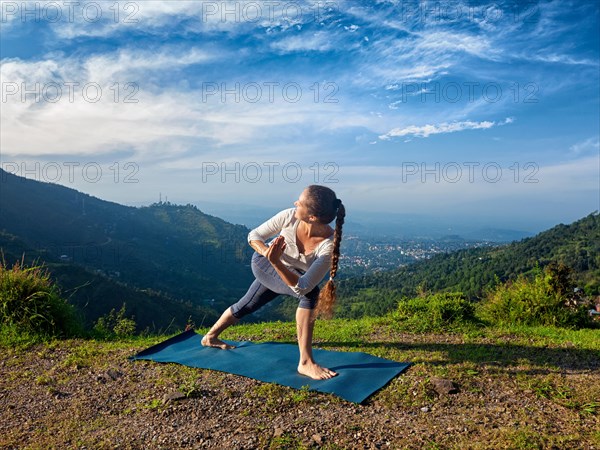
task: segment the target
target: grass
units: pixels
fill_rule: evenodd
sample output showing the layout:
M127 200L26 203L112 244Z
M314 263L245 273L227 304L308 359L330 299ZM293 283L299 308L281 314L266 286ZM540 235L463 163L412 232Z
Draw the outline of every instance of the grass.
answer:
M314 339L317 347L341 351L362 351L393 360L414 362L412 366L361 406L354 406L332 396L253 381L246 390L239 383L249 383L240 377L171 364L131 363L125 359L136 352L163 340L169 336L130 337L117 340L82 339L30 341L14 347L14 340L0 340L2 391L11 392L26 384L32 394L52 399L64 392L78 392L74 385L97 385L93 376L117 365L126 373L135 369L139 375L127 375L106 393L92 395L112 397L129 388L135 392L122 397L100 422L86 419L87 396L62 399L64 412L38 419L43 433L27 434L26 428L14 427L0 439L0 446L22 445L29 448L60 447L71 441L101 447L115 437L127 439L112 426L123 420L132 423L150 416L160 424L163 416L189 404L192 411L205 405L234 405L227 412L236 423L264 429L259 434L259 448L308 448L311 437L317 431L324 436L324 448L348 448L362 440L389 440L395 449L405 445L411 448L589 448L600 443L600 435L596 430L600 420L600 375L598 368L600 349L600 331L591 329L573 330L550 327L513 326L497 327L462 326L452 332L416 333L398 330L394 317L317 321ZM238 325L227 330L223 338L233 340L295 342L296 330L293 322ZM448 378L460 385L459 395L439 397L429 382L434 377ZM296 423L279 436L272 436L274 421L284 417L288 411ZM174 405L163 403L163 395L176 390L188 397ZM374 434L389 428L406 433L406 439ZM82 421L86 423L84 436L76 424ZM298 415L300 411L311 411L310 416ZM315 423L321 416L333 419Z
M17 336L21 334L29 340L37 335L43 337L51 335L70 336L78 335L81 331L81 322L74 307L61 297L58 287L51 281L49 271L41 265L26 267L23 260L15 263L12 267L8 267L3 256L0 262L0 324L7 327L3 330L3 337L7 339L10 335Z
M358 342L365 336L371 334L373 330L381 319L375 318L366 318L358 320L342 319L326 320L317 320L314 333L314 342L318 344L321 342L325 343L338 342L345 343ZM250 340L258 342L266 342L270 341L285 342L296 342L296 326L294 322L272 322L270 323L248 324L240 324L227 330L222 336L224 339L237 340ZM206 332L209 328L204 328L197 331L202 334Z
M401 404L410 407L423 406L435 400L435 395L427 385L431 377L451 378L472 394L482 393L479 381L484 377L503 378L503 382L516 378L519 391L530 394L581 415L597 416L600 409L600 376L591 374L585 388L565 379L565 370L586 372L586 365L597 365L600 354L600 331L595 329L575 330L544 326L464 327L459 332L422 335L395 332L392 318L389 322L384 318L367 318L358 320L335 320L316 323L315 340L320 347L344 351L365 351L375 355L400 361L411 361L415 363L409 372L412 376L400 376L378 395L378 399L389 405ZM279 340L294 342L295 330L293 323L240 325L227 332L225 338L242 341L248 336L261 341ZM541 443L525 431L506 437L515 445L537 445ZM372 336L367 341L359 336Z
M314 346L339 351L361 351L396 361L410 361L414 365L361 405L350 404L330 395L259 382L227 374L177 365L127 361L127 357L170 336L131 336L136 324L125 316L125 309L114 311L97 323L95 335L77 329L77 318L55 288L42 267L24 268L20 263L9 269L2 263L0 273L0 447L55 448L76 445L103 449L113 442L123 447L146 447L148 433L158 427L172 427L162 432L160 447L177 447L181 439L211 440L223 430L236 429L236 436L245 436L247 446L265 448L339 448L375 446L422 448L591 448L600 446L600 330L558 328L554 308L559 302L548 274L499 288L494 306L520 318L524 307L536 312L529 320L481 321L472 305L459 293L436 294L401 301L396 311L378 318L318 320L314 334ZM224 332L223 339L296 343L296 326L292 321L237 325ZM437 394L432 378L451 378L459 387L458 395ZM194 416L198 422L180 434L179 430ZM132 440L133 430L143 430L138 441ZM184 393L179 400L167 400L174 393ZM570 324L567 315L561 323ZM533 325L547 322L554 326Z
M352 321L344 320L318 321L315 328L314 339L316 346L339 351L365 351L375 355L397 360L408 360L418 364L427 364L433 376L450 375L449 370L456 365L458 370L451 371L451 375L461 378L479 376L482 372L480 366L485 364L493 366L514 367L523 364L548 371L559 370L572 359L581 365L597 360L600 350L600 330L590 329L575 330L546 327L513 326L509 327L463 328L460 332L418 334L394 331L393 325L380 318L366 318ZM228 330L223 335L224 339L237 340L295 342L295 323L276 323L239 325Z

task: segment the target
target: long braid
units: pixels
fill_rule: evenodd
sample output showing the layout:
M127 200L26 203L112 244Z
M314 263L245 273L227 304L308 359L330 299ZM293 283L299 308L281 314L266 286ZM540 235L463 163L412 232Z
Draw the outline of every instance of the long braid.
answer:
M334 279L337 273L340 253L340 246L342 238L342 230L344 222L345 216L345 208L341 202L337 212L333 243L334 247L330 272L330 277Z
M339 262L340 252L340 246L342 238L342 231L345 215L345 208L341 201L337 210L333 242L333 251L331 261L330 274L330 278L320 292L316 310L317 314L329 319L329 318L333 317L333 311L336 300L336 286L333 280L336 276Z

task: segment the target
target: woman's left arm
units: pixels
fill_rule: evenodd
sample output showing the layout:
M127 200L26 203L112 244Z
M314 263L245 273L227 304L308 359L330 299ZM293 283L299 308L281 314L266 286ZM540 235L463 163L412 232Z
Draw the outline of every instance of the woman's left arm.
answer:
M331 259L328 253L318 256L304 275L300 276L292 271L280 261L281 255L285 246L285 242L284 238L280 236L272 243L265 255L282 279L297 295L304 295L309 292L320 283L330 269Z
M300 277L289 269L281 260L282 255L286 245L284 237L280 235L271 243L264 255L269 261L282 279L288 286L292 287L296 286Z

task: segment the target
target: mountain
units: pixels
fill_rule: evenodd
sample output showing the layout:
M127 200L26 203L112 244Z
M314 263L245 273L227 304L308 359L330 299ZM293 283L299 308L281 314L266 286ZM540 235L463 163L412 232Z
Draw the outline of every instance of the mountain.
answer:
M208 314L211 318L243 294L253 279L248 263L251 251L246 242L248 230L245 226L231 224L202 212L192 205L174 205L162 202L147 207L133 208L102 200L67 187L23 178L0 170L0 242L8 264L25 253L28 260L46 261L51 272L72 282L60 284L63 289L74 289L76 284L92 280L106 287L111 286L110 292L126 289L118 297L129 304L128 298L145 298L157 307L143 315L149 317L143 325L149 325L152 316L154 326L165 327L173 320L173 314L166 316L158 306L160 298L173 306L187 304L177 316L189 313L198 308L192 318L199 321ZM94 307L89 319L108 309L108 304L117 300L106 296L96 300L107 307ZM73 302L89 305L89 298L82 298L85 288L73 292ZM72 278L65 275L69 271L78 274Z
M141 328L164 329L171 324L181 327L189 318L198 325L212 322L224 308L242 296L253 279L249 265L251 250L246 241L248 228L230 223L202 212L195 206L160 202L147 207L129 207L102 200L63 186L31 180L0 170L0 248L8 265L24 257L29 264L35 260L44 262L70 301L80 307L88 324L126 302L128 314L133 314ZM575 282L589 293L600 293L600 220L597 212L569 225L560 225L530 238L499 247L470 249L443 254L391 271L339 281L340 315L352 316L382 314L392 309L401 296L413 296L421 289L435 292L458 290L475 299L498 280L504 281L553 261L562 262L575 270ZM270 319L279 307L272 305L254 319ZM448 240L461 238L445 233Z
M573 269L574 282L589 294L595 295L600 293L600 216L595 212L569 225L560 224L535 236L505 245L491 248L481 248L460 250L455 252L435 255L431 259L422 261L394 270L339 281L340 314L355 317L365 314L378 315L393 309L402 296L414 297L421 290L434 292L443 291L460 291L472 299L480 298L487 289L498 281L503 282L514 279L520 274L526 274L537 266L543 267L553 261L562 263Z
M519 230L491 227L482 221L478 223L474 218L462 218L419 214L397 213L370 213L363 211L352 211L351 218L345 225L345 232L364 238L412 239L412 238L438 240L447 235L456 235L466 240L484 240L501 243L514 241L533 236L531 232Z

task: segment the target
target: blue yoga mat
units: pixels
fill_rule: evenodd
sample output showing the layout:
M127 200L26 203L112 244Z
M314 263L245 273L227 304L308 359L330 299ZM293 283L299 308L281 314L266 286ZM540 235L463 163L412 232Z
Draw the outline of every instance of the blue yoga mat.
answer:
M361 352L342 352L313 349L313 354L318 363L337 372L339 376L326 380L315 380L299 374L296 370L298 364L299 352L297 345L270 342L260 343L225 341L237 348L225 350L201 346L202 337L193 330L189 330L142 351L131 358L133 360L148 360L165 363L177 363L192 367L217 370L298 389L307 386L312 390L334 394L351 402L360 403L386 384L408 367L411 363L401 363L377 357Z

